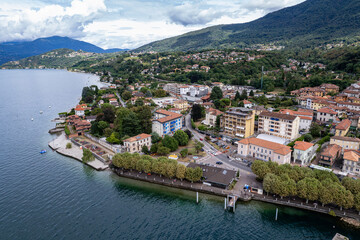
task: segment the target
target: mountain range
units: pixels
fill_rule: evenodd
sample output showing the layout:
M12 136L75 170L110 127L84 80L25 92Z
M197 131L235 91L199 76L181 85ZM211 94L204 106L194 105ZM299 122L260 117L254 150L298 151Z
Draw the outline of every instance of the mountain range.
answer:
M27 57L41 54L57 49L63 48L70 49L76 51L82 50L86 52L101 53L109 53L122 51L126 51L128 49L109 49L105 50L92 44L86 42L73 39L66 37L53 36L53 37L44 38L40 38L33 41L13 42L6 42L0 44L0 65L7 62L12 61L19 60Z
M289 46L310 47L321 44L359 38L360 28L360 0L308 0L297 5L279 10L268 14L261 18L247 23L239 24L219 25L195 31L178 36L158 41L148 44L136 49L138 51L181 51L222 48L239 48L257 44L275 43L279 45Z

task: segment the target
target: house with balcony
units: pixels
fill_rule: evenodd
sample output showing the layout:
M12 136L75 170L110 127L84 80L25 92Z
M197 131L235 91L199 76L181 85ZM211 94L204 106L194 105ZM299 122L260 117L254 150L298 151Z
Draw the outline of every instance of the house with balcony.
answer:
M162 137L166 135L172 135L178 130L182 128L184 123L183 115L178 113L167 111L163 109L160 109L155 112L155 115L152 121L152 132L156 132L157 133Z
M340 158L342 149L341 147L335 144L330 144L325 148L324 148L320 154L320 157L319 164L326 166L332 167L335 161Z
M221 124L221 125L224 130L225 135L226 135L237 138L246 138L252 136L254 133L255 113L253 110L246 108L240 107L236 107L238 108L230 108L228 111L227 110L223 116L223 120Z
M300 118L297 116L286 114L271 112L264 111L259 115L258 122L258 132L267 134L287 139L291 140L295 139L299 136Z
M294 147L293 155L294 163L299 164L302 166L307 165L311 162L311 161L316 155L316 150L314 146L314 144L308 142L302 141L296 141Z
M325 108L322 108L317 111L317 115L316 120L322 123L332 122L336 121L337 117L337 112L327 107L323 107Z

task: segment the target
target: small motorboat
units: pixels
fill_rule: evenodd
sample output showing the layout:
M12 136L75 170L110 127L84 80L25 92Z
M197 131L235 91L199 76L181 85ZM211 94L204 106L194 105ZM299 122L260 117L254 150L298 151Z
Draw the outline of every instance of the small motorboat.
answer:
M48 107L51 108L51 106Z
M32 121L35 119L31 118L31 122Z
M40 151L40 154L43 154L47 152L44 148L43 150Z
M40 111L40 114L43 114L43 111Z

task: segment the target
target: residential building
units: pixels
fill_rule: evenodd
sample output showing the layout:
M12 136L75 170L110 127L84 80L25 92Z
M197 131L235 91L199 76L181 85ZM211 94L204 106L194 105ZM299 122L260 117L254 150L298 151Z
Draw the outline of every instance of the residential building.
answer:
M253 107L253 103L247 100L245 100L241 101L244 103L244 107L247 108L252 108Z
M209 126L215 127L216 126L216 122L217 116L219 116L223 114L224 114L224 113L216 109L212 108L209 108L205 110L206 112L206 117L203 123Z
M264 111L259 115L258 122L258 133L264 133L275 136L291 140L297 138L299 134L300 118L297 116L272 112L268 112Z
M74 110L75 110L75 115L81 116L79 117L85 116L85 110L89 110L92 108L90 108L85 104L79 104L81 105L77 105Z
M145 146L149 149L151 146L151 135L143 133L136 136L128 138L123 141L124 143L125 150L130 153L134 153L136 152L140 153L142 150L143 146Z
M272 161L281 164L290 163L291 159L291 148L288 146L273 142L257 138L247 138L239 141L238 144L238 154L242 156L250 156L254 158L266 161Z
M342 171L345 172L352 174L359 175L360 175L360 153L359 151L351 150L346 150L344 153L343 159L344 159Z
M183 127L183 115L181 114L176 113L164 110L165 109L160 109L155 112L155 115L152 121L152 132L156 132L157 133L162 137L166 135L171 135L175 133L175 132Z
M152 99L155 104L162 108L163 107L167 106L168 105L173 105L175 101L177 101L179 100L173 97L165 97L163 98L154 98Z
M346 136L346 135L348 132L350 128L351 124L351 120L347 119L345 119L341 121L335 128L336 132L335 131L335 136Z
M187 110L190 106L189 105L187 101L183 100L177 100L179 101L175 101L173 104L175 108L178 108L182 110L183 111Z
M314 146L314 144L308 142L302 141L296 141L294 146L293 157L295 163L303 165L308 165L311 161L316 155L316 150Z
M209 91L207 86L195 85L194 86L190 86L189 96L190 95L192 97L202 97L207 95Z
M279 113L291 115L296 116L298 116L300 119L299 129L308 131L310 128L312 122L313 116L313 112L309 111L301 110L303 109L298 109L298 111L294 111L289 109L281 109L279 112Z
M227 111L225 112L224 117L222 122L222 126L224 129L224 133L232 137L239 137L246 138L254 134L255 113L253 110L245 108L239 107L235 108L231 108Z
M320 87L322 90L323 88L326 94L331 93L338 93L339 91L339 86L335 85L336 84L322 83L324 84L320 85Z
M316 119L322 123L330 122L334 122L335 121L337 116L337 112L327 107L323 107L325 108L322 108L317 111L317 115Z
M360 139L351 137L338 136L334 136L330 138L330 144L335 144L342 147L343 151L346 150L360 150Z
M331 167L334 163L340 157L342 149L339 145L334 144L330 144L325 148L324 148L320 154L320 157L319 164Z

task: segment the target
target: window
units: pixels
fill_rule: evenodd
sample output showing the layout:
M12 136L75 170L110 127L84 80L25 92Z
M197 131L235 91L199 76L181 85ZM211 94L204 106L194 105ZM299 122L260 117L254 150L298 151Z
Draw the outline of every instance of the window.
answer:
M280 159L280 156L278 156L278 159Z

